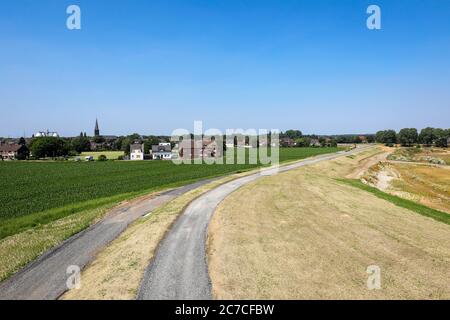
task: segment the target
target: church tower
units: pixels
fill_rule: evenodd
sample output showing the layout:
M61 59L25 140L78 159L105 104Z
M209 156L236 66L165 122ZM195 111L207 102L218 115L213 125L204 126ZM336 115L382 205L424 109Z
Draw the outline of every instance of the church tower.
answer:
M96 122L94 132L94 136L96 137L100 136L99 125L98 126L98 121L96 118Z

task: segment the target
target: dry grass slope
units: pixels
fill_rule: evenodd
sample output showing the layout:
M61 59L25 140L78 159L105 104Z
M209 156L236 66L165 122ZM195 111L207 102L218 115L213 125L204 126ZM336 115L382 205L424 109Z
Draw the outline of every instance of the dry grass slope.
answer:
M355 157L346 157L266 178L244 187L227 198L218 209L210 225L208 245L209 268L215 297L221 299L434 299L450 298L450 284L447 279L450 272L450 226L396 206L364 191L342 184L334 179L352 175L371 155L380 154L379 150L365 152ZM369 265L377 265L381 268L382 290L367 290L367 270Z

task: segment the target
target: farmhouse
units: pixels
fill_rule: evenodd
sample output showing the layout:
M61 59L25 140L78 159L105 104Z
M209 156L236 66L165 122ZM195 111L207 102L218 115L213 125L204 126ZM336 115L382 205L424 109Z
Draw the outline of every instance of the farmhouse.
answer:
M191 139L185 141L183 140L180 144L179 150L179 154L180 158L185 159L195 159L202 158L200 159L209 158L217 158L223 156L223 146L218 145L214 138L210 139L195 140Z
M367 137L363 135L361 135L360 134L359 139L361 142L362 143L366 144L367 143L368 143Z
M281 139L281 145L285 147L294 147L296 144L294 140L288 137L286 137Z
M171 144L169 143L160 143L157 145L153 145L152 148L152 156L153 160L170 160L172 159L172 155Z
M316 138L312 138L310 141L310 146L315 147L320 147L321 145L320 141L318 141L320 140Z
M130 145L130 160L136 161L143 160L144 160L144 144L141 144L135 143Z
M0 156L2 160L7 160L24 159L29 155L29 151L27 147L25 145L15 144L0 144Z

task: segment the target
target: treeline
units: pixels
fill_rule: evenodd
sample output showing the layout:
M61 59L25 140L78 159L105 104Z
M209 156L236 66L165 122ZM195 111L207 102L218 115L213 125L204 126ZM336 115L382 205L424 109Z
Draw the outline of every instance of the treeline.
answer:
M420 134L416 128L405 128L401 129L398 133L394 130L385 130L377 132L375 136L376 142L386 144L384 145L392 146L396 144L399 144L403 146L411 146L419 144L422 144L426 146L447 147L450 139L450 129L446 129L426 127L428 128L421 129Z
M32 158L36 159L49 158L61 158L78 155L83 152L94 151L92 145L101 146L95 148L95 151L122 151L126 154L130 154L130 145L136 142L144 144L144 150L147 154L153 145L155 145L163 141L167 141L168 137L158 136L142 136L136 133L131 135L118 137L114 139L105 138L101 136L97 137L88 137L82 133L78 136L73 138L49 137L39 137L28 139L26 145L31 152ZM25 144L25 140L21 138L22 143Z
M350 144L371 143L375 142L375 134L363 134L357 135L353 134L333 135L303 135L300 130L289 130L280 133L280 137L281 145L286 147L288 143L285 139L290 139L294 142L296 147L323 146L321 147L329 146L333 147L338 144Z

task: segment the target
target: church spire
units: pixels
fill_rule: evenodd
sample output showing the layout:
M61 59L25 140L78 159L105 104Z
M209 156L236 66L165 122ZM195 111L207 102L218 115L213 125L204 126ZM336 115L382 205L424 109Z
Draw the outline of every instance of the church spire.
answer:
M94 132L94 136L100 136L100 132L98 123L98 119L96 119L96 122Z

